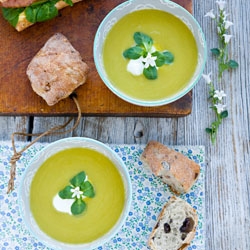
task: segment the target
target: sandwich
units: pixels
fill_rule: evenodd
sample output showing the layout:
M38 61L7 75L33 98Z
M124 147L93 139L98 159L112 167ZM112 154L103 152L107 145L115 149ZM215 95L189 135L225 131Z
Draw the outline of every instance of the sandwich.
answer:
M0 5L2 9L3 16L17 31L21 31L34 24L37 22L43 22L51 19L57 16L59 10L65 7L75 5L73 4L82 0L40 0L42 1L36 0L0 0Z

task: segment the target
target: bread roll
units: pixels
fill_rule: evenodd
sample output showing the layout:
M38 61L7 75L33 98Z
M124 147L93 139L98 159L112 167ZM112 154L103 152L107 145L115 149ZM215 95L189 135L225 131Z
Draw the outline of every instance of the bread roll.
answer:
M196 229L198 222L198 217L195 209L191 207L188 203L180 198L174 196L170 198L170 199L163 208L158 218L157 223L154 228L149 238L148 245L153 250L183 250L188 247L195 236Z
M50 38L35 56L32 60L28 66L27 70L27 74L32 86L33 90L45 100L50 107L55 104L61 100L69 96L76 88L85 83L89 69L88 65L83 61L81 56L79 52L75 50L66 37L59 33L57 33Z
M188 192L198 178L200 171L200 167L199 165L182 154L158 142L154 141L150 141L147 145L142 154L141 159L143 163L146 167L150 168L154 175L162 179L163 182L169 185L169 186L174 193L179 194Z

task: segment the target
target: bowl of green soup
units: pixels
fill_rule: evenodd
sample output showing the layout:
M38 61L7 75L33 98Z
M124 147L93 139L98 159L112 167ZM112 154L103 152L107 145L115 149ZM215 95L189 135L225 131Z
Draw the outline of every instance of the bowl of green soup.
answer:
M116 95L122 99L130 103L141 106L161 106L176 101L187 93L193 88L200 78L203 71L206 60L206 42L201 28L193 16L185 9L179 5L171 1L165 0L131 0L123 3L114 8L102 21L97 31L95 36L93 49L94 59L97 71L105 85Z
M54 249L73 250L90 250L101 246L109 240L118 232L125 221L129 211L131 203L132 195L130 178L125 165L118 155L108 146L98 141L87 138L73 137L60 140L50 144L41 150L33 159L29 166L26 170L20 187L19 197L21 213L26 224L30 232L45 245Z

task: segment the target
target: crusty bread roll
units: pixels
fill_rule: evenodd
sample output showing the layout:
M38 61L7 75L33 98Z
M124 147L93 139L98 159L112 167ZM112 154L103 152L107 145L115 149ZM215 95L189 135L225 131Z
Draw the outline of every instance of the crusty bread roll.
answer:
M76 88L85 83L89 69L88 65L84 62L79 52L74 49L74 48L65 36L59 33L57 33L50 38L35 56L29 64L26 72L31 83L33 90L45 100L50 107L55 104L61 100L69 96Z
M168 184L172 191L178 194L184 193L188 192L198 178L200 171L200 167L199 165L182 154L158 142L154 141L150 141L147 145L142 154L141 159L144 165L151 169L154 175L161 178L164 183Z
M154 228L149 238L148 245L153 250L183 250L188 247L195 236L196 229L198 222L198 217L195 209L189 204L185 201L180 198L173 196L165 205L162 210L158 218L157 223Z

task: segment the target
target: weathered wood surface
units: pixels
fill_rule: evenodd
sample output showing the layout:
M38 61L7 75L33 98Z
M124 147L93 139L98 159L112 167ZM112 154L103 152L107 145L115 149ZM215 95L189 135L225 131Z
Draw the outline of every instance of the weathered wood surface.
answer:
M177 101L170 104L159 107L142 107L130 104L115 96L103 83L98 74L94 64L93 53L93 44L95 35L98 27L102 20L110 10L125 0L110 0L106 1L92 0L85 0L70 8L66 8L60 11L59 16L47 22L35 25L19 33L0 15L0 25L1 29L0 44L0 91L1 95L0 102L0 115L69 115L78 113L74 103L68 98L53 106L48 106L44 100L33 91L25 72L30 61L38 51L51 36L58 32L63 33L80 53L88 65L90 69L86 83L75 91L78 97L79 104L84 115L149 116L164 117L183 116L191 113L192 103L192 91ZM190 12L192 12L192 0L173 0L186 8Z
M250 2L242 0L227 0L228 19L233 21L234 25L230 30L234 37L230 45L230 56L240 63L240 68L232 73L225 73L223 82L217 88L223 89L227 95L226 100L229 116L220 128L216 145L211 145L209 138L204 129L214 120L214 115L211 111L207 100L208 92L207 87L202 78L193 90L193 109L191 115L185 117L177 118L105 117L83 117L77 130L64 136L85 136L109 143L146 143L152 138L168 145L205 145L207 166L206 175L206 238L207 250L246 250L250 249L250 135L250 81L249 72L250 58L249 39L250 29L249 22ZM211 9L217 10L216 1L200 1L194 0L193 5L194 14L204 31L209 49L217 46L214 23L208 18L204 18L204 14ZM29 121L28 117L0 117L0 124L1 130L0 139L8 139L11 133L16 130L26 131ZM34 117L34 132L40 132L50 127L64 122L67 117ZM204 73L216 72L216 62L208 53L208 60ZM60 137L50 136L42 141L54 141Z

